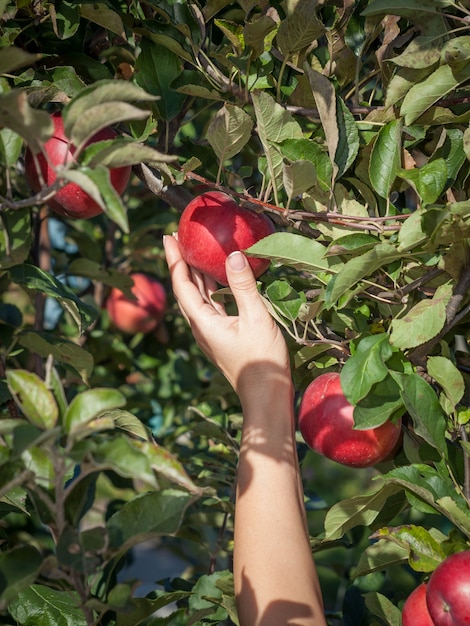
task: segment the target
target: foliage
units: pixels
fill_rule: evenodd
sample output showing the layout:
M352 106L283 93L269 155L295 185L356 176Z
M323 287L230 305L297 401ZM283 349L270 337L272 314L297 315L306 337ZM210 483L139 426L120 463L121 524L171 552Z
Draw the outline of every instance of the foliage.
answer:
M470 144L468 2L420 0L237 2L104 2L16 3L3 0L0 60L0 158L1 162L0 301L0 513L0 610L4 624L168 624L237 623L230 572L231 519L240 419L236 398L200 354L173 301L156 335L125 337L110 326L103 305L110 287L130 288L129 272L146 271L169 283L161 245L161 234L176 231L179 213L193 195L207 188L225 189L246 206L269 214L277 231L248 251L273 262L259 283L267 304L288 337L298 392L324 370L341 371L343 390L354 405L357 429L403 417L403 447L375 472L346 470L314 458L299 439L312 538L331 623L400 625L403 598L449 554L469 547L470 538L469 354L470 206L468 199ZM121 580L127 552L153 536L187 558L191 570L139 598L133 581ZM57 183L33 196L24 179L23 157L26 145L37 154L52 131L47 112L62 109L67 133L77 147L76 161L61 168ZM75 181L103 206L104 214L90 220L73 221L50 214L45 203L65 181ZM132 164L134 176L122 200L111 187L106 168ZM110 123L121 130L120 140L84 147L89 136ZM169 617L158 611L171 604Z

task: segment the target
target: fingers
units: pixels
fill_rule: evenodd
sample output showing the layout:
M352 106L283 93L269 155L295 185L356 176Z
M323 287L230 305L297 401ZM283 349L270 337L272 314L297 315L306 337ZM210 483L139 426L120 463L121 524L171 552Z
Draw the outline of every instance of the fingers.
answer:
M267 315L266 309L258 293L255 277L246 257L241 252L237 251L230 254L226 261L226 269L228 282L238 307L239 315L244 317L251 318Z
M209 310L225 315L225 311L223 307L220 303L216 303L211 299L211 295L216 291L217 286L214 280L189 267L183 258L176 238L172 236L165 236L163 242L175 297L185 318L191 324L191 318L206 305Z

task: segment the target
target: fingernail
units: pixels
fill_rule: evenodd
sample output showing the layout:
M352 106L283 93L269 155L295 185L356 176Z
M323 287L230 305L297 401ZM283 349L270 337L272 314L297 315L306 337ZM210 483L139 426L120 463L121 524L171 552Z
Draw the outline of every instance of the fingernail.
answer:
M246 259L244 255L239 251L233 251L228 257L228 263L230 268L235 271L242 271L246 266Z

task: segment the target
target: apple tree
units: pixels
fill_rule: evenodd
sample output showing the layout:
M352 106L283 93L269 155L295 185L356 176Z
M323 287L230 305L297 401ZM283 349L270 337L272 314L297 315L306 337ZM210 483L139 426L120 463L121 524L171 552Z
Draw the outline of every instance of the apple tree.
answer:
M329 372L340 373L342 390L354 410L354 429L362 431L401 421L402 439L393 454L371 468L352 469L317 455L298 437L312 546L318 566L329 624L400 626L404 600L449 556L470 549L470 298L469 109L470 47L468 2L449 0L285 0L280 3L159 1L129 2L1 2L0 44L0 613L3 624L137 625L238 624L231 574L233 504L241 415L235 395L197 348L174 302L162 249L162 235L177 231L180 213L193 197L211 189L228 193L241 205L270 217L276 231L248 249L247 254L269 260L271 268L259 278L260 291L288 341L298 399L314 378ZM114 287L134 301L132 273L146 273L167 287L167 309L154 329L127 332L110 318L105 304ZM151 539L187 564L176 576L152 577L153 589L143 595L127 567L135 549ZM54 204L73 184L100 208L94 217L65 215ZM49 151L54 113L60 113L73 158L54 162ZM112 178L118 168L133 170L125 191L117 191ZM118 136L90 142L96 134L111 126ZM42 158L54 174L52 180L37 168ZM31 166L41 184L31 187Z

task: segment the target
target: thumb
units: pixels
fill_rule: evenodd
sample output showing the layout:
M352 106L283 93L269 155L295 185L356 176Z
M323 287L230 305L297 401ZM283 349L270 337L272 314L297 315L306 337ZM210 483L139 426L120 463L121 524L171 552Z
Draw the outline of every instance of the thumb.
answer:
M246 257L239 251L234 251L226 258L226 270L229 286L235 299L238 309L240 315L255 314L260 305L264 311L264 306L259 296L255 277Z

